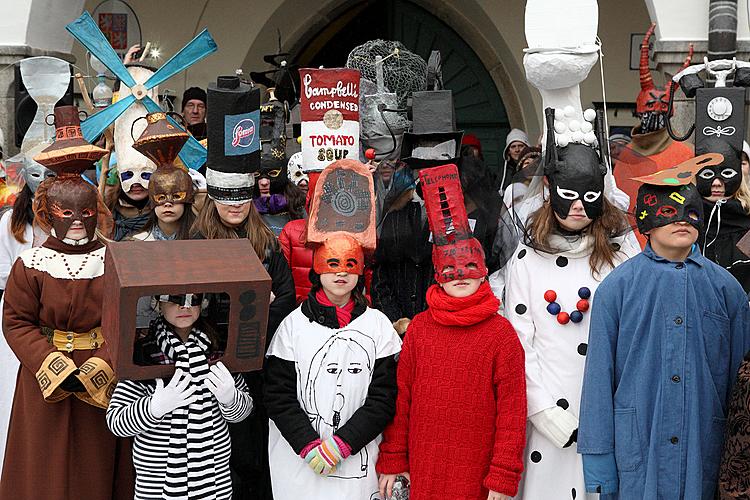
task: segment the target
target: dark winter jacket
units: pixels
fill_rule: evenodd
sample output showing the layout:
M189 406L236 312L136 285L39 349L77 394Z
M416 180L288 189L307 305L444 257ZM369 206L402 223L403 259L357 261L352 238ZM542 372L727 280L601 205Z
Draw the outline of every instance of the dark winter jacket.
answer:
M434 272L432 262L432 245L429 239L429 231L428 222L420 203L409 201L403 208L387 213L382 222L373 268L372 293L373 307L380 310L393 322L401 318L411 318L427 308L425 296L427 289L434 281Z
M750 216L742 207L741 203L735 199L729 199L725 202L720 204L704 200L704 229L701 233L698 242L702 251L707 258L725 268L739 281L746 293L750 292L750 257L741 252L736 246L739 241L750 229Z
M262 370L243 374L255 405L254 413L242 422L229 425L232 447L232 455L229 463L233 473L233 498L240 500L248 498L263 500L272 500L270 477L268 466L268 417L262 403L263 387L263 377ZM295 308L295 293L291 270L280 248L269 250L262 260L264 266L272 280L272 291L275 297L269 308L265 350L267 350L274 333L283 320ZM243 238L248 236L243 232L237 235ZM200 234L195 239L204 239Z

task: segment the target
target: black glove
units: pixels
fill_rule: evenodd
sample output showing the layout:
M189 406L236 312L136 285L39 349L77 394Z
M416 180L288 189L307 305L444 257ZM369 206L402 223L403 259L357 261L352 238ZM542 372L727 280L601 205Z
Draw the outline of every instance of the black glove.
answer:
M575 429L572 434L569 440L564 446L563 448L565 448L569 447L575 442L577 442L577 439L578 429Z
M59 387L64 390L68 392L86 392L85 388L81 382L77 377L78 370L74 371L76 372L70 374L60 385Z

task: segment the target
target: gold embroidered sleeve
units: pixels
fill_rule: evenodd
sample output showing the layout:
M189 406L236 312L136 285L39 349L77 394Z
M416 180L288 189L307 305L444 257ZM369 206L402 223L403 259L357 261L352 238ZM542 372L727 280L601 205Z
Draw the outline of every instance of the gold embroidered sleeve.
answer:
M60 402L71 394L59 387L60 385L68 376L76 371L76 367L73 361L60 352L52 352L44 359L40 368L36 373L36 377L45 400L50 403Z
M92 357L80 366L78 375L77 376L87 391L84 393L75 393L76 397L87 403L100 408L107 409L116 384L116 380L113 369L103 358Z

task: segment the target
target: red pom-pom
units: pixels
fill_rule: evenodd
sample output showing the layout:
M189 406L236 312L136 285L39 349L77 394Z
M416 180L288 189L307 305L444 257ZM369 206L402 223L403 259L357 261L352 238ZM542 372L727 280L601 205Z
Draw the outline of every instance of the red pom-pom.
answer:
M582 299L578 301L576 305L576 309L581 312L586 312L589 308L590 307L589 302L587 299Z
M544 294L544 299L548 302L552 302L556 301L557 297L556 292L553 290L547 290Z
M564 325L566 324L570 321L570 317L568 313L566 312L560 312L557 316L557 320L560 324Z
M376 156L376 153L374 148L368 148L365 152L365 157L369 160L374 160Z

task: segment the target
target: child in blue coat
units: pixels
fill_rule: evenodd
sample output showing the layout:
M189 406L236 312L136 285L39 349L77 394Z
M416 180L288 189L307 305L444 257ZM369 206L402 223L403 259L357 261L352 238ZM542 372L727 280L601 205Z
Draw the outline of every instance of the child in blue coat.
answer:
M750 313L746 294L738 282L724 269L702 256L695 244L703 221L701 198L694 185L644 185L639 189L636 210L639 231L650 239L644 251L616 268L599 286L593 304L583 388L577 451L583 455L586 491L612 495L620 499L714 499L729 397L739 366L750 345Z

